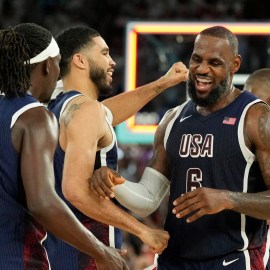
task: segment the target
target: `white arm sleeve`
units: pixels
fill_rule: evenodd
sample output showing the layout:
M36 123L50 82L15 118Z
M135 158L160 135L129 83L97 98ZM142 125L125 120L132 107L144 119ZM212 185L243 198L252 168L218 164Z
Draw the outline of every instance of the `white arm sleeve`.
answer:
M169 189L169 180L163 175L156 170L147 166L139 183L135 183L127 180L122 184L115 187L115 197L123 206L137 214L142 217L148 216L156 210L167 193Z

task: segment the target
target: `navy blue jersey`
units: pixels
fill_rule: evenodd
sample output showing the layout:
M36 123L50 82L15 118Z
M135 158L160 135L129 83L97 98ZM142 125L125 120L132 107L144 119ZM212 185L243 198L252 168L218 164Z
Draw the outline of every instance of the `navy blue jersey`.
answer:
M65 153L58 143L55 155L54 164L56 183L56 190L60 197L64 200L84 226L90 230L95 236L105 244L109 246L120 248L122 240L122 234L120 230L111 226L98 222L88 217L77 209L64 198L62 191L62 175ZM51 265L53 270L72 270L79 269L81 270L96 269L95 263L93 259L62 241L49 233L46 244ZM113 136L113 140L111 144L97 152L94 169L98 169L101 166L107 166L113 169L117 170L117 150L116 137L113 129L111 125L112 119L109 109L105 108L108 116L111 116L111 120L109 120L107 116L106 120L111 129ZM69 91L64 93L60 93L55 100L51 101L48 106L48 109L53 112L59 121L61 115L69 101L82 94L76 91Z
M198 220L189 224L185 222L186 218L178 219L172 213L173 201L181 195L199 187L206 187L248 193L253 193L267 190L254 154L246 147L244 139L243 130L245 116L249 107L260 101L248 92L243 91L234 101L224 108L205 116L197 112L195 103L191 100L178 108L175 116L168 125L165 134L164 145L169 158L171 167L169 207L164 229L170 233L170 239L168 247L159 258L160 265L164 265L170 262L175 265L180 265L184 261L204 261L211 260L240 251L244 254L244 260L247 266L250 264L250 250L259 250L260 258L256 259L252 258L253 263L258 264L255 268L243 268L247 269L263 269L263 257L268 255L266 250L267 228L265 221L259 220L231 211L223 211L217 214L204 216ZM220 265L215 269L223 269Z
M45 249L42 244L46 237L46 233L44 229L31 215L27 207L25 191L23 186L20 169L20 155L13 147L11 136L11 131L18 118L27 110L43 105L38 102L30 95L27 94L23 97L16 97L9 100L0 94L0 124L1 128L0 137L0 223L0 269L13 270L23 270L21 269L34 270L38 269L45 270L50 269Z

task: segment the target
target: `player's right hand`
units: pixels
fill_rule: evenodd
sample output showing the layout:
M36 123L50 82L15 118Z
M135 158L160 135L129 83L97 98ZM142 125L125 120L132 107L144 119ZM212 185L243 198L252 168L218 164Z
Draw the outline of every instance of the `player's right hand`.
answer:
M125 183L125 179L120 176L117 172L107 167L103 166L102 167L96 170L95 170L93 174L89 180L90 189L99 197L101 198L105 198L109 199L114 197L114 186Z

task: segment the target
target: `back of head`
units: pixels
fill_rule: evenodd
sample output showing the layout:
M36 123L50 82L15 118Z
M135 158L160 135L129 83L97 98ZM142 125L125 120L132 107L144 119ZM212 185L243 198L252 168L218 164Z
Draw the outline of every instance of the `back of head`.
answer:
M61 58L60 65L60 76L61 78L68 74L71 60L74 54L78 53L81 50L88 46L92 46L92 39L101 35L94 29L84 26L78 26L74 27L68 28L64 30L57 35L56 40L60 49Z
M219 38L224 39L228 41L233 51L234 55L238 55L238 40L236 36L228 29L222 26L212 26L214 27L207 28L201 31L199 35L205 35Z
M256 71L249 75L246 81L244 86L244 90L247 90L266 102L269 103L270 95L270 68L264 68Z
M0 91L5 94L6 97L23 96L30 87L30 73L34 65L30 65L30 59L37 55L41 52L50 44L52 37L51 33L46 29L38 25L31 23L24 23L16 26L16 27L0 31Z

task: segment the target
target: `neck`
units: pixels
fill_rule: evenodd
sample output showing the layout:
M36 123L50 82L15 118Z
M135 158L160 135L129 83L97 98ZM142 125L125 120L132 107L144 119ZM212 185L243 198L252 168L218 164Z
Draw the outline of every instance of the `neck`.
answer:
M75 90L92 99L95 100L98 98L98 90L96 86L91 80L90 78L81 74L73 74L71 73L62 78L64 91L66 92L71 90Z
M206 107L203 107L197 106L197 111L203 115L208 115L214 112L224 108L227 106L237 98L241 92L238 88L237 90L231 83L231 86L229 90L225 92L223 96L216 102L213 104Z

